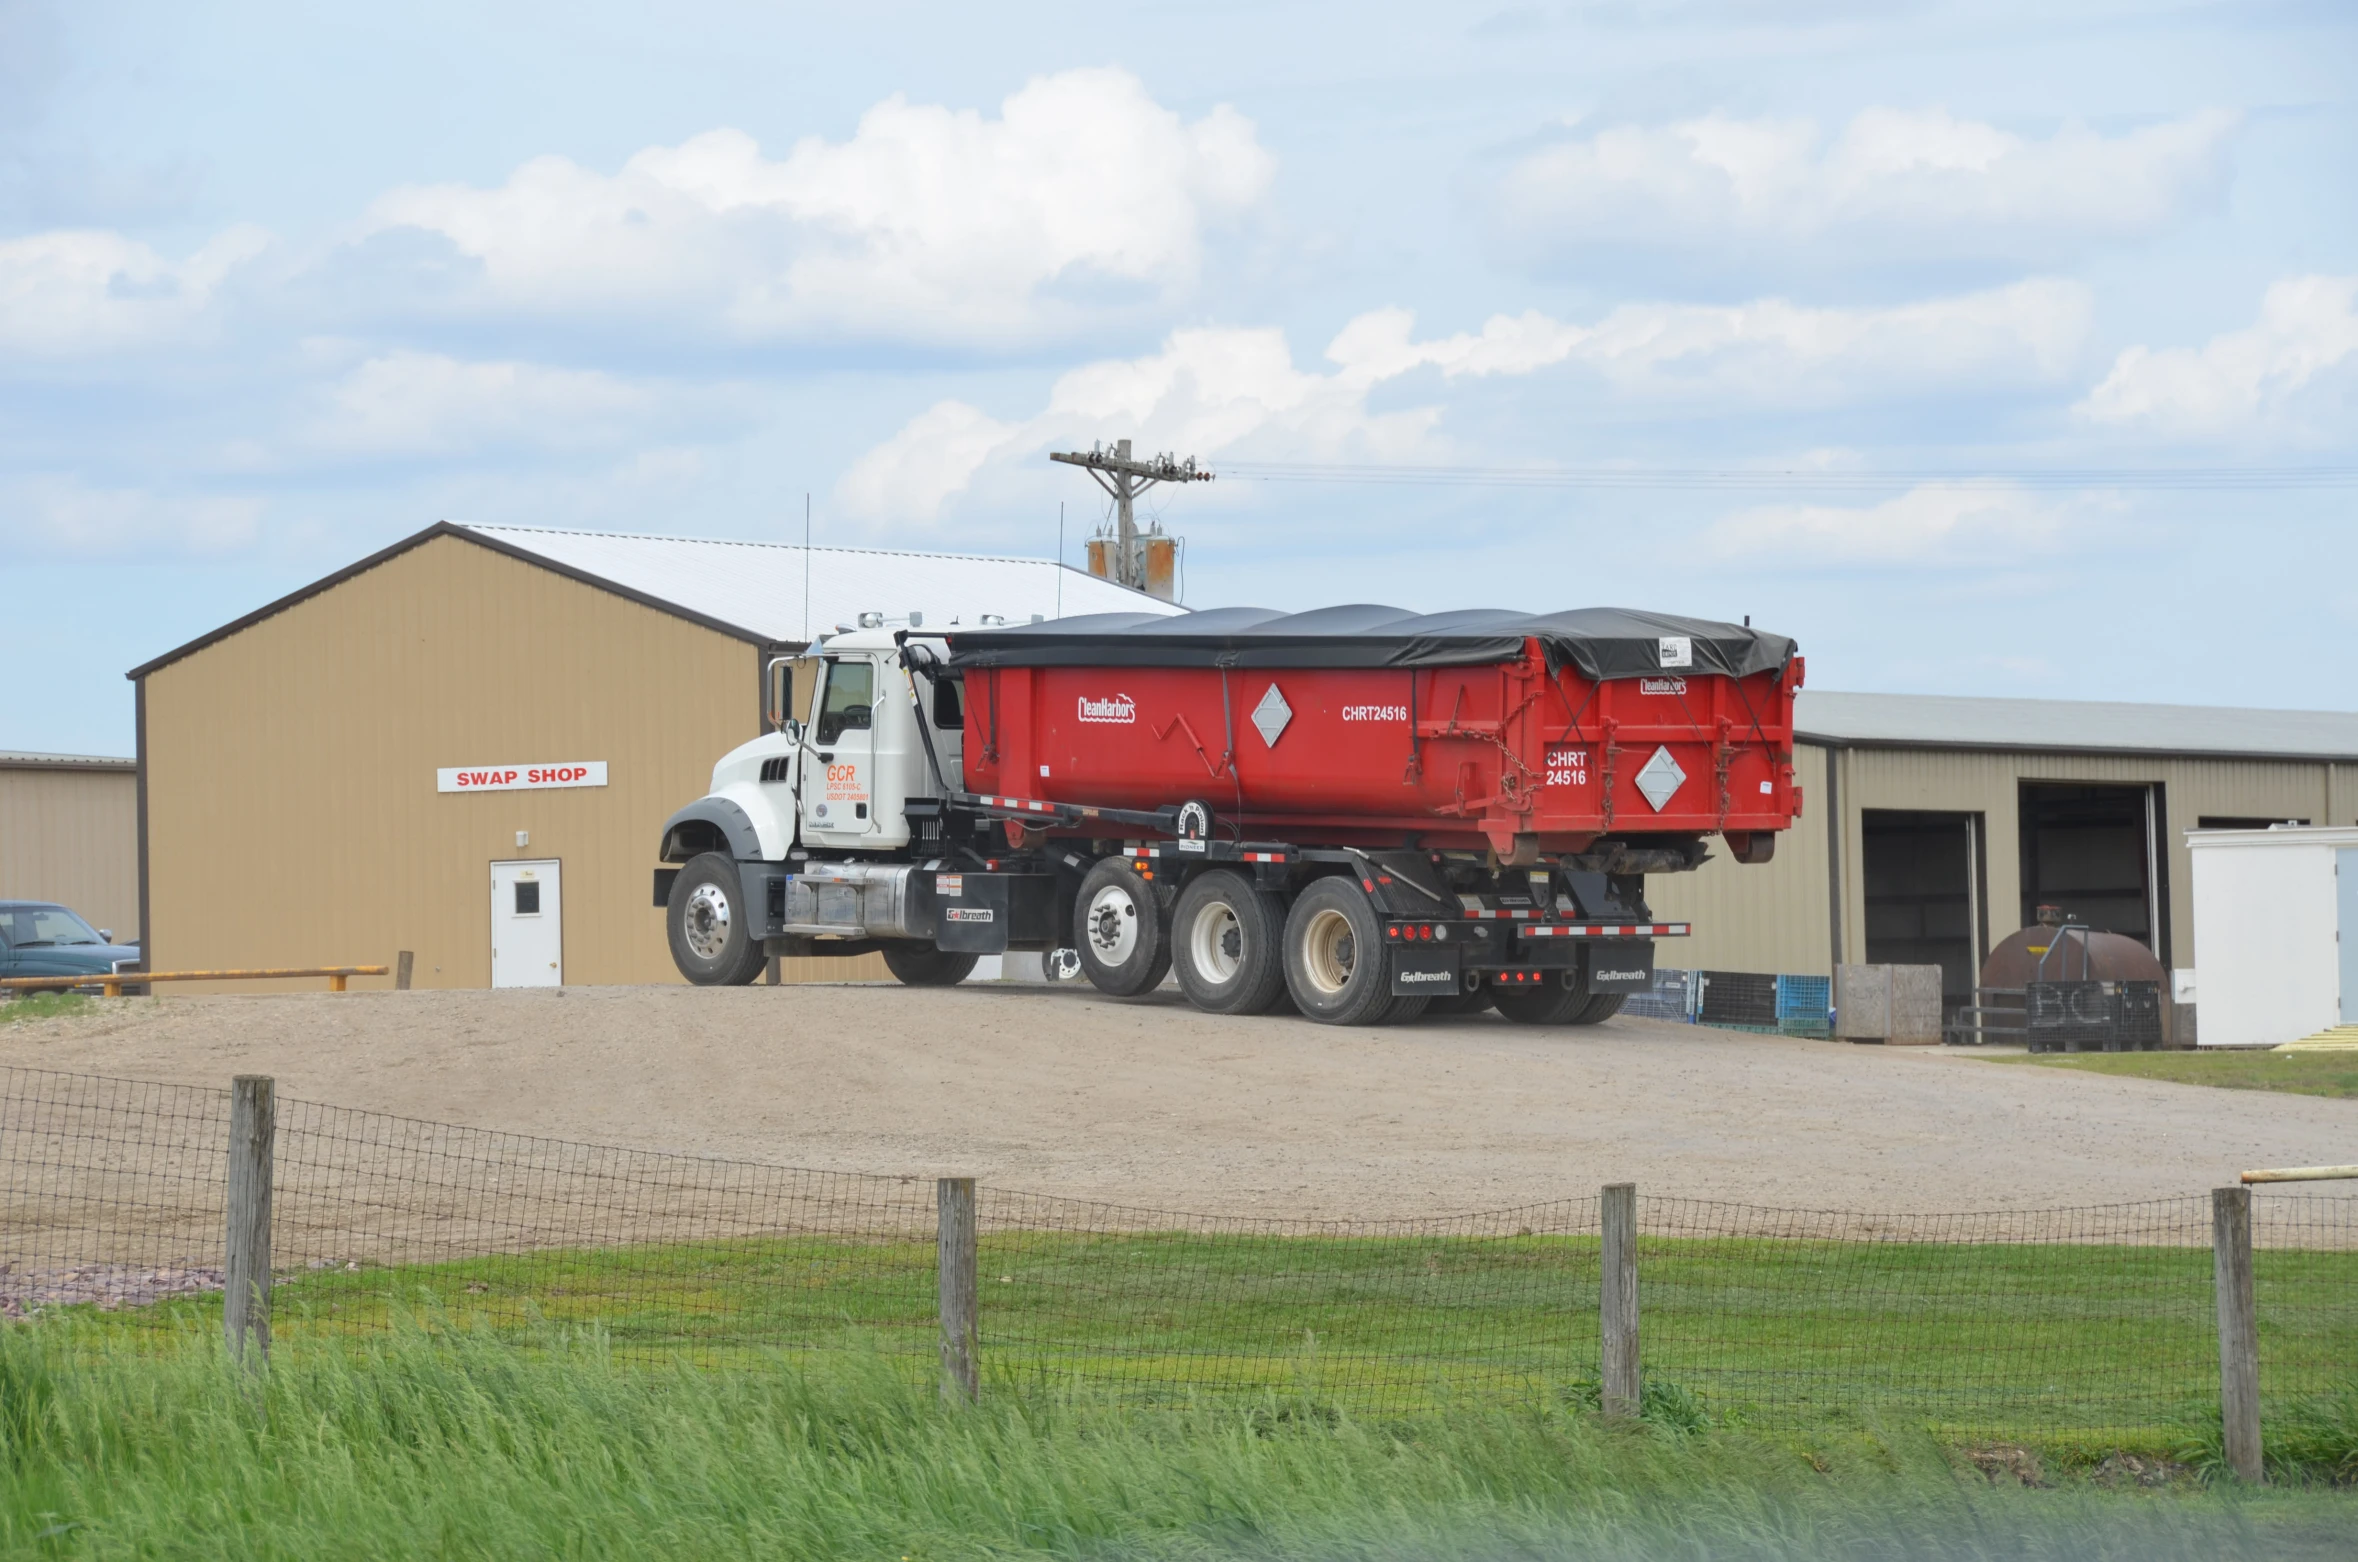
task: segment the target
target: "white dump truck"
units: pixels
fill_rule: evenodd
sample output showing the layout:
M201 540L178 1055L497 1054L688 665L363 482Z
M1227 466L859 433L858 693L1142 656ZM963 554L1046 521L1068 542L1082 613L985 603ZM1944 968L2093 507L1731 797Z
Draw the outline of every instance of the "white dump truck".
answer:
M1066 950L1101 992L1132 997L1174 974L1190 1002L1213 1012L1257 1012L1287 999L1314 1020L1362 1024L1489 1007L1524 1023L1593 1023L1651 984L1654 941L1690 931L1647 910L1645 875L1694 869L1714 836L1738 862L1764 862L1801 805L1792 770L1792 698L1803 673L1791 641L1742 626L1602 608L1538 616L1486 610L1435 615L1359 605L1296 615L1232 608L1180 615L1121 614L933 631L870 614L816 645L821 674L807 727L792 719L720 760L709 792L663 825L655 884L677 968L698 984L751 982L767 957L880 954L903 983L953 984L990 953Z

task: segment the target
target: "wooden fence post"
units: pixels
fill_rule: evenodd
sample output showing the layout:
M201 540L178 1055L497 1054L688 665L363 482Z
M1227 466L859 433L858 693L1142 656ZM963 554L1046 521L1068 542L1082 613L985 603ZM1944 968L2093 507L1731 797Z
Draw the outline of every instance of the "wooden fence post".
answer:
M398 952L395 969L394 990L405 991L411 990L414 965L414 951L403 950Z
M1642 1392L1636 1247L1635 1184L1604 1185L1601 1195L1601 1408L1607 1417L1634 1418L1640 1413Z
M2250 1190L2242 1185L2213 1189L2213 1231L2224 1454L2229 1467L2246 1483L2264 1481L2253 1270Z
M977 1318L978 1299L976 1198L973 1178L942 1178L937 1181L938 1230L937 1251L941 1382L944 1399L971 1403L978 1397L979 1381Z
M224 1283L224 1329L230 1355L257 1372L268 1363L271 1272L271 1226L275 1127L274 1080L266 1075L234 1077L227 1171Z

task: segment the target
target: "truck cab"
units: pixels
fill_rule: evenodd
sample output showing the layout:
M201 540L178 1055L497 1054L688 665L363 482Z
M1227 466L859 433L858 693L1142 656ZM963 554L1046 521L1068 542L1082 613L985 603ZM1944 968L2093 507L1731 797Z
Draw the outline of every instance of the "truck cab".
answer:
M795 705L789 689L772 695L780 728L738 747L715 764L709 792L665 822L655 901L669 910L675 961L692 980L724 984L749 981L766 954L856 954L878 947L876 940L922 933L911 921L908 863L913 851L926 849L918 828L961 783L963 706L959 680L947 672L944 640L865 614L863 623L814 643L817 677L807 725L785 714Z
M811 847L855 853L900 851L910 844L909 800L939 797L959 785L963 709L958 682L947 677L924 677L904 663L937 667L947 659L942 640L874 627L824 640L809 726L798 731L798 842Z

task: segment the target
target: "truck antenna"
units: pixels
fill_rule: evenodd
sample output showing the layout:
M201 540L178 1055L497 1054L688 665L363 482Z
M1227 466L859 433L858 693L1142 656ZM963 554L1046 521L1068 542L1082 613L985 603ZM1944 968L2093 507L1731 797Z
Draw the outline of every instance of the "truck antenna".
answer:
M806 651L811 640L810 623L811 541L811 496L806 490L806 518L804 552L804 586L802 623Z

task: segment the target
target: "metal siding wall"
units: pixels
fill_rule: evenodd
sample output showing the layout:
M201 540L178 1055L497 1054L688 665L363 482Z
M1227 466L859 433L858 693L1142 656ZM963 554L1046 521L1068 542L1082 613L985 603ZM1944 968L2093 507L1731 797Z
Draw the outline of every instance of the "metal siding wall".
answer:
M136 779L135 773L0 767L0 899L51 900L71 907L95 926L110 929L123 943L135 942L138 933Z
M2319 762L1864 749L1851 751L1847 808L1852 840L1858 839L1860 811L1871 808L1979 811L1986 815L1989 928L1993 946L2019 928L2021 915L2019 782L2038 781L2163 787L2171 960L2179 968L2195 964L2191 901L2191 867L2184 834L2203 815L2315 817L2332 768ZM1863 914L1863 889L1855 872L1850 877L1850 926ZM1854 937L1852 958L1864 958Z
M479 987L489 984L489 865L494 859L555 857L565 863L564 958L568 983L676 982L650 886L657 832L665 816L706 789L712 761L759 729L755 647L456 538L439 538L149 676L150 904L158 958L172 969L391 961L397 949L415 950L418 987ZM605 788L455 795L434 790L440 766L605 759L611 783ZM872 960L792 962L836 979L882 973Z
M1649 903L1660 918L1692 921L1696 932L1686 940L1664 940L1657 945L1656 962L1668 967L1792 974L1829 974L1827 831L1824 818L1824 750L1797 747L1795 769L1804 794L1804 816L1780 836L1773 860L1767 865L1747 866L1730 861L1722 847L1695 873L1655 875L1646 881Z
M2292 761L2066 756L1927 749L1851 749L1836 752L1841 810L1844 959L1864 960L1863 811L1873 808L1982 814L1989 938L1992 947L2017 929L2021 911L2019 784L2026 780L2164 786L2170 951L2177 967L2195 965L2190 862L2184 835L2202 815L2310 817L2321 822L2358 823L2358 766ZM1665 966L1814 975L1831 974L1824 749L1798 744L1795 764L1806 793L1806 815L1780 838L1776 859L1764 867L1744 868L1718 856L1693 875L1660 875L1649 880L1649 898L1659 916L1693 921L1697 933L1683 944L1663 943L1656 957Z

